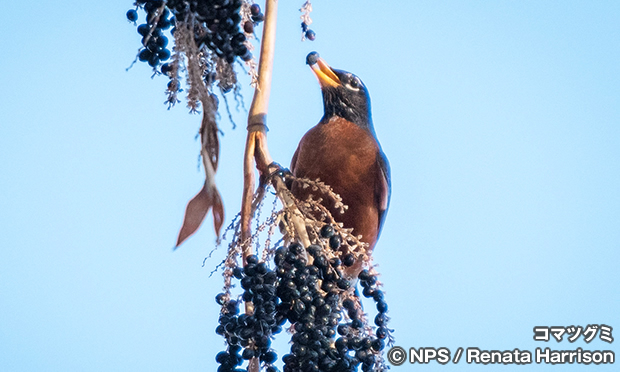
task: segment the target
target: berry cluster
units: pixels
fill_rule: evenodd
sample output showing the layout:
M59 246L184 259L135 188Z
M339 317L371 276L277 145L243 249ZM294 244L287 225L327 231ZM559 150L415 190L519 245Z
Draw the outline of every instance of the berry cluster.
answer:
M272 365L277 359L277 353L271 348L271 336L281 331L281 326L286 319L276 317L276 307L278 300L276 294L276 286L278 279L276 273L268 268L265 263L259 263L256 255L247 256L247 264L243 269L235 268L232 275L241 280L241 285L244 290L243 300L254 304L254 313L250 315L246 314L237 315L238 311L237 302L233 300L226 302L226 294L222 293L216 296L216 301L223 307L216 333L224 336L229 346L228 352L220 352L216 358L221 365L221 372L230 372L244 360L248 360L257 357L267 366L269 372L278 371ZM244 348L241 355L237 354Z
M244 23L243 28L246 33L251 34L254 32L254 26L264 21L264 15L261 10L259 5L257 4L252 4L250 8L251 17L251 21L249 20Z
M218 327L216 329L216 333L225 336L229 345L227 351L222 351L216 355L216 361L221 364L217 371L226 372L230 372L234 371L235 367L240 365L243 361L242 357L240 354L242 347L240 346L238 341L233 341L234 333L228 330L234 331L239 310L237 301L232 301L226 302L226 295L222 293L216 296L216 301L223 306L222 314L220 315Z
M294 327L295 333L292 337L291 353L284 356L284 372L295 371L333 371L338 365L340 357L336 349L330 343L336 333L335 329L342 318L340 302L340 291L350 288L350 283L342 278L323 254L321 246L315 245L309 246L307 251L313 258L313 265L307 265L307 261L304 256L304 249L296 242L287 247L277 249L274 259L277 266L277 273L280 278L278 293L282 301L278 307L279 313L286 317Z
M206 46L220 57L226 59L228 63L234 62L235 57L238 56L245 61L249 60L253 57L245 45L246 37L239 27L242 18L240 14L240 10L243 4L243 0L205 0L201 1L189 1L189 11L194 12L198 21L204 24L205 27L195 36L197 44ZM169 0L169 6L174 7L178 14L187 12L186 6L188 2L177 0ZM179 8L184 8L180 12Z
M361 307L360 301L353 289L353 283L342 273L356 262L353 254L342 255L342 260L334 253L341 247L342 239L333 226L325 225L320 230L320 244L313 244L304 249L298 242L278 248L274 254L275 269L271 270L264 261L260 263L256 255L247 256L245 268L232 268L232 276L239 280L244 291L242 300L253 304L254 313L238 315L238 302L229 298L229 294L220 293L215 300L223 307L216 332L226 338L229 350L218 353L216 359L221 365L218 372L233 372L245 359L258 358L266 366L268 372L278 372L273 364L277 358L276 352L270 348L272 335L279 334L287 321L292 325L291 352L281 357L284 363L283 372L350 372L357 371L360 366L363 372L368 372L376 368L382 369L381 354L390 331L387 327L387 306L375 275L369 270L361 271L358 278L363 288L363 294L375 300L378 312L375 318L376 334L372 334Z
M386 314L388 310L388 306L384 299L384 293L376 286L377 282L376 276L372 274L367 270L362 270L358 277L363 288L364 288L362 294L368 298L372 298L375 302L378 313L374 320L375 324L378 328L376 332L376 335L382 346L377 350L382 350L384 345L383 341L390 335L390 331L387 327L387 323L389 319Z
M136 0L136 5L143 8L147 14L145 23L138 26L137 30L143 38L142 42L143 48L139 54L140 61L147 62L154 67L158 66L161 61L165 61L170 58L170 52L166 47L168 41L161 31L175 25L175 20L183 20L194 19L197 27L193 27L196 44L200 47L205 46L212 51L219 57L224 59L229 63L233 63L237 56L247 62L253 57L245 44L246 37L243 31L239 28L242 18L240 11L244 1L238 0ZM263 21L264 17L258 5L254 4L251 8L253 23L250 22L252 31L255 24ZM137 11L132 9L127 12L127 19L135 23L138 19ZM170 31L174 34L175 28ZM172 12L173 17L169 18Z
M166 48L168 44L168 38L163 35L163 31L175 24L175 18L170 16L170 11L166 8L164 0L137 0L135 5L142 6L146 12L146 23L139 25L137 28L138 33L142 36L142 43L143 47L138 56L139 60L143 62L147 62L150 66L155 67L162 61L167 61L170 57L170 50ZM136 22L138 19L137 11L132 9L127 12L127 19L132 22Z

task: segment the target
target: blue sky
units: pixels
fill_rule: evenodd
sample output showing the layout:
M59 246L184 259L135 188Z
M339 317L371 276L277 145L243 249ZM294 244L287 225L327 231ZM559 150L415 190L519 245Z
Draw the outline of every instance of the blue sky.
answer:
M403 347L476 347L489 350L533 350L537 347L620 351L617 342L534 342L532 327L608 324L620 335L620 22L620 3L613 1L393 1L387 5L374 1L314 1L313 26L318 40L300 43L299 16L300 1L280 1L275 69L268 122L270 154L281 164L288 164L300 138L322 115L321 94L314 77L304 62L307 53L316 49L332 66L358 74L370 91L376 132L392 166L392 203L374 258L381 272L397 344ZM124 17L132 1L86 2L66 1L49 3L8 2L4 7L0 102L0 371L182 371L215 370L214 356L224 345L214 331L219 310L213 299L222 287L221 277L208 275L225 254L222 247L203 265L203 260L215 245L210 221L176 252L172 250L187 201L200 189L203 179L198 160L199 144L195 139L201 117L189 114L183 103L168 111L163 103L166 80L141 63L126 72L139 47L140 37ZM222 112L222 151L217 181L225 201L227 224L240 208L245 112L232 112L238 127L234 130ZM613 370L615 366L574 365L486 366L466 365L462 360L458 365L415 365L422 370ZM238 68L247 107L253 94L247 78ZM279 336L279 356L288 351L284 335Z

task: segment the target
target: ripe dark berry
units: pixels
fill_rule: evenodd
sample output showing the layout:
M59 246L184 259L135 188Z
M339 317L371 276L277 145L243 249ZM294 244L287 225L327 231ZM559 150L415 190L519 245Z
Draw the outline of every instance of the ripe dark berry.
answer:
M296 362L296 359L294 355L291 354L287 354L282 357L282 361L286 364L288 364Z
M348 347L351 349L357 350L361 348L362 341L359 337L356 337L349 339Z
M315 257L319 255L322 251L322 249L319 245L315 244L311 244L313 245L308 246L307 251L311 256Z
M315 266L320 269L323 269L327 267L328 261L326 257L324 256L319 256L315 258L314 263Z
M366 287L367 286L369 287L375 285L376 281L377 283L377 278L376 276L372 276L367 280L361 280L361 285Z
M149 59L148 64L152 67L156 67L159 63L159 59L157 54L153 54L151 58Z
M137 31L140 35L145 36L149 33L150 28L148 24L142 24L138 26Z
M151 12L158 8L162 5L162 1L158 0L152 0L150 1L146 1L146 3L144 7L145 10L150 13Z
M336 340L335 345L338 350L347 350L348 348L348 339L344 337L341 337Z
M252 59L252 55L250 51L248 50L246 53L240 56L243 61L247 62L251 60Z
M334 234L336 235L332 235L329 240L329 244L332 249L337 249L340 247L342 240L341 236L338 234Z
M384 341L381 339L375 339L372 343L372 349L376 351L382 351L385 346Z
M243 269L239 267L235 267L232 272L233 276L238 279L242 279L243 277ZM168 66L168 64L164 64L162 67L162 73L166 73L168 72L164 72L164 66Z
M343 307L348 310L355 309L355 302L349 298L348 298L344 300L342 304L343 304Z
M316 35L314 31L310 29L309 29L305 32L305 36L308 40L313 41L316 39Z
M376 307L379 312L383 313L387 312L388 308L388 306L386 302L384 301L379 301L381 302L377 302Z
M297 344L293 344L292 348L291 346L291 351L297 356L302 356L306 354L308 350L306 346Z
M253 299L253 297L252 292L248 291L245 291L242 296L243 301L248 302L252 301Z
M252 15L252 19L255 23L259 23L264 21L264 14L260 13L256 15Z
M343 257L343 264L348 267L349 267L356 263L355 262L356 260L354 255L352 254L348 254Z
M337 282L338 287L341 289L346 290L350 288L351 287L351 283L348 280L344 279L339 279Z
M291 243L289 247L289 251L294 254L297 255L301 254L304 251L302 246L298 243Z
M382 291L378 290L375 290L372 296L373 296L374 301L379 302L383 300L384 299L384 295Z
M226 351L222 351L217 354L215 360L220 364L222 364L228 361L229 359L229 355Z
M255 16L261 13L261 9L259 5L257 4L252 4L250 8L251 13L254 17Z
M369 270L365 269L366 270L363 270L359 273L358 278L363 281L366 281L370 279L371 276L372 278L372 274L370 274Z
M318 308L319 315L328 315L332 310L331 306L329 304L325 304Z
M242 328L238 333L238 335L241 339L246 340L248 340L253 335L254 331L250 328Z
M335 230L334 230L333 226L329 225L325 225L321 228L320 233L321 237L325 238L329 238L333 235Z
M246 290L250 289L253 284L252 279L252 278L248 276L241 278L241 287Z
M373 288L369 287L364 287L363 291L362 292L363 295L368 298L373 296L375 290Z
M150 50L146 49L143 49L139 54L139 60L143 62L147 62L151 59L153 54Z
M169 29L172 24L172 22L162 16L159 21L157 25L157 26L163 30Z
M244 267L244 273L246 276L251 277L255 276L257 273L257 265L254 263L250 263Z
M239 310L237 301L231 300L231 302L230 300L226 306L226 308L227 312L231 314L236 314L240 311Z
M126 14L127 19L131 22L135 22L138 18L138 14L137 14L136 10L132 9L130 10L128 10Z
M379 327L376 332L376 337L377 335L378 339L382 339L381 340L386 338L388 334L388 331L386 327Z
M379 313L375 318L375 324L380 327L384 326L386 325L388 320L386 315L382 313Z
M368 337L367 337L362 340L362 349L363 349L367 350L371 348L372 344L372 339Z
M167 49L164 48L160 50L159 49L157 54L159 59L162 61L168 60L170 57L170 51Z
M324 305L325 304L325 300L322 297L318 296L314 298L312 302L313 305L318 308Z
M259 261L257 256L255 255L250 255L246 258L246 262L249 264L258 264Z
M355 329L359 329L363 327L363 322L359 319L353 319L351 323L351 327Z
M243 26L244 32L250 34L252 34L254 31L254 24L250 21L246 21Z
M293 264L296 262L297 258L297 257L294 253L290 252L288 252L285 256L285 262L289 264ZM289 271L288 271L289 273L291 272Z
M163 75L168 75L168 73L172 71L172 65L168 63L166 63L162 65L160 69ZM234 274L234 268L233 270L233 276ZM239 277L238 279L240 279Z
M167 46L168 42L168 38L165 36L161 35L155 39L155 44L160 47L163 47Z
M355 356L359 361L363 360L367 357L368 353L364 350L362 349L360 349L356 351Z
M223 293L219 293L216 297L216 303L220 304L218 305L223 305L225 301L226 295Z
M315 64L316 64L320 57L318 53L314 51L312 52L310 52L306 57L306 64L310 65L311 66Z
M255 355L255 353L253 349L247 348L245 348L242 354L242 358L246 360L252 359Z
M306 309L306 307L303 301L296 301L293 307L293 310L299 315L301 315Z
M277 355L275 351L271 350L268 351L268 352L262 355L260 359L267 364L271 364L275 362L277 359Z
M321 286L321 289L326 292L330 292L335 286L336 285L332 282L328 281L324 281Z
M274 284L277 280L277 276L275 272L271 271L270 271L266 273L263 278L265 284Z

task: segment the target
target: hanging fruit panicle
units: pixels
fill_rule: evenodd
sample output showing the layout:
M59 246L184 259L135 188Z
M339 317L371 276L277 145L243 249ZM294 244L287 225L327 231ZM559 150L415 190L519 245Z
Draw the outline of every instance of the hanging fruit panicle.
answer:
M248 31L245 26L243 30L239 27L242 20L241 10L245 3L241 0L204 0L200 1L168 0L136 0L137 9L142 8L146 13L146 22L137 26L138 33L143 37L142 42L143 47L140 51L139 56L140 61L147 62L154 67L170 58L170 50L166 48L168 41L162 32L172 27L171 33L174 35L176 23L194 20L195 42L199 47L204 46L219 57L224 59L229 63L233 63L236 57L240 57L244 61L250 60L252 56L245 44L246 40L245 33L252 33L253 29ZM264 17L256 3L250 7L252 13L251 18L253 26L263 21ZM139 18L137 11L132 9L127 12L127 20L135 23Z
M275 266L272 270L255 255L248 256L244 267L231 268L231 276L239 280L243 290L242 301L253 302L254 312L250 315L238 314L238 301L230 298L230 289L216 296L216 302L222 306L220 321L215 333L224 336L228 348L215 356L221 371L233 371L246 360L255 357L259 359L265 369L270 372L279 371L273 364L277 358L275 350L271 349L271 338L280 332L288 321L292 333L290 353L283 355L284 372L301 371L320 371L329 372L380 371L385 369L381 353L391 332L387 327L387 307L374 270L363 270L357 278L364 289L364 295L375 299L377 310L374 327L369 324L361 308L361 303L354 290L355 284L345 274L347 266L335 255L339 247L339 240L333 226L325 225L321 230L321 237L305 249L298 243L281 246L272 253Z
M316 33L308 27L312 24L312 19L310 18L310 14L312 11L312 5L310 1L311 0L307 0L303 5L300 11L302 14L300 17L302 21L301 23L302 35L302 40L307 39L311 41L314 41L316 37Z

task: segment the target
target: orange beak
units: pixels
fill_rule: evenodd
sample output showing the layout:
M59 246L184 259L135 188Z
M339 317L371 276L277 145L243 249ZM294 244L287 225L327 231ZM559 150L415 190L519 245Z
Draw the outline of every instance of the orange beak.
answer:
M310 66L313 72L317 78L321 87L323 88L328 87L337 87L341 85L341 81L326 62L322 58L318 58L316 62Z

